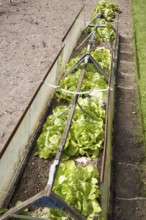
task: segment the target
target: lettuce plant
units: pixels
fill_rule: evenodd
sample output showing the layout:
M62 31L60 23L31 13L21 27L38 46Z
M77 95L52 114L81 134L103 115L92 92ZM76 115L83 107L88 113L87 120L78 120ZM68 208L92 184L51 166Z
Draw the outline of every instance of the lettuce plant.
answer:
M93 21L93 22L91 23L96 24L96 20L97 14L103 14L105 18L101 19L99 24L102 26L106 26L104 27L98 27L95 38L97 41L102 42L102 41L109 42L113 41L115 38L115 33L112 27L112 25L107 22L107 21L112 22L115 17L119 9L118 5L108 1L102 0L96 6L94 10ZM92 32L94 28L92 27L88 27L87 30L88 33ZM105 19L106 17L106 20Z
M102 107L102 95L98 93L98 97L84 98L79 98L78 102L82 108L82 110L77 104L71 126L65 146L64 151L63 158L66 159L70 158L71 156L86 155L95 158L97 157L99 153L103 143L104 137L104 124L105 112ZM38 153L40 157L46 159L51 157L55 155L58 149L60 140L63 132L69 111L69 108L66 106L59 106L54 109L53 114L48 117L46 123L44 124L43 131L38 139L37 143L38 147Z
M98 184L98 177L99 175L97 169L92 165L91 164L85 167L77 167L72 159L61 164L57 173L54 186L53 189L54 192L70 205L73 207L88 219L88 220L93 218L94 214L101 214L101 208L97 200L99 198L100 192ZM57 209L50 209L50 219L59 220L67 220L68 218L64 212Z
M96 14L102 14L106 17L108 21L112 21L115 17L117 13L119 10L119 6L111 1L108 1L102 0L95 6L93 18L94 18L98 15Z

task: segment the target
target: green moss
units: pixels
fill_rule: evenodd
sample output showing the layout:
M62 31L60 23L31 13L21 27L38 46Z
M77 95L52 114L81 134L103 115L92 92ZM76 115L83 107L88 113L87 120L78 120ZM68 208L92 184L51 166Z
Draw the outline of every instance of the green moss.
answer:
M144 131L146 131L146 25L145 19L146 13L146 1L144 0L132 0L132 5L133 23L134 33L135 41L137 66L139 82L139 87L140 99L142 114L143 121ZM145 133L145 140L146 138L146 132Z

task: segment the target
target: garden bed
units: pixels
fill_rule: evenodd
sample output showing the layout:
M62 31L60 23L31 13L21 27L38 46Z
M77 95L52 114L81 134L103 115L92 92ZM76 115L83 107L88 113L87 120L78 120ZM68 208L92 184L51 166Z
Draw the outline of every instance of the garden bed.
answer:
M111 139L112 131L113 112L114 104L114 76L116 65L117 59L118 39L116 35L116 40L113 48L114 52L112 55L112 62L111 69L110 78L107 91L107 96L106 113L105 134L105 140L103 157L102 166L103 170L105 169L106 171L107 172L102 171L102 174L101 181L105 181L103 179L108 176L106 180L106 184L100 187L103 188L102 205L104 204L105 206L103 209L104 217L106 218L107 213L109 204L109 198L108 196L109 192L106 192L109 190L110 182L110 167L109 169L111 158L111 151L112 137ZM27 181L27 177L30 178L33 170L33 166L38 166L40 163L38 159L33 159L37 157L35 156L33 151L27 167L29 170L28 172L27 168L21 180L20 186L21 190L20 195L22 195L22 192L21 183L25 184ZM35 177L34 177L36 180L36 173L37 175L37 179L40 178L42 182L42 177L44 184L47 180L47 176L49 165L51 161L47 162L45 160L45 163L42 163L40 167L39 165L40 171L41 172L43 172L43 176L37 172L35 173ZM34 192L39 191L42 189L40 188L45 186L44 185L38 182L36 185L37 185L37 189L34 189ZM30 193L29 191L28 193L28 189L27 187L25 191L25 188L24 191L26 195ZM52 102L55 106L62 103L56 103L59 101L54 101L56 102ZM78 165L79 164L83 162L81 158L79 162L77 158ZM97 162L98 160L92 162L97 165ZM16 192L16 198L18 199L19 197ZM108 152L106 149L107 145L108 147ZM43 171L47 166L47 170ZM101 159L99 156L99 161L101 161ZM108 166L108 172L106 169L107 169ZM107 155L108 153L108 157L106 157ZM103 197L105 196L106 198Z

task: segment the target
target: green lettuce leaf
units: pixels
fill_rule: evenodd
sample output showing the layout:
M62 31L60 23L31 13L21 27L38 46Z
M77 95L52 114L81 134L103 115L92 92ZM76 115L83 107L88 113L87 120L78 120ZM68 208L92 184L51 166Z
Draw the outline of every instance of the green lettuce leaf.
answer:
M101 0L95 7L94 11L93 20L97 15L98 14L102 14L106 17L108 21L113 21L113 19L114 19L116 15L119 10L119 6L111 1Z
M84 155L95 158L97 157L103 144L104 136L104 127L105 111L102 107L102 97L101 95L97 98L92 97L90 98L79 98L78 101L82 109L77 105L75 111L72 122L71 127L67 139L64 149L64 151L62 159L68 159L72 156ZM53 112L53 114L48 117L46 123L44 124L43 131L37 140L38 152L39 157L46 159L56 155L64 128L65 126L69 111L69 108L66 106L58 106Z
M95 213L101 215L101 208L97 200L98 199L100 195L100 191L98 187L98 182L97 177L98 179L99 174L96 168L92 165L91 164L85 167L76 167L74 161L70 160L61 164L57 173L53 189L54 192L58 195L70 205L73 207L88 219L91 219L91 216L94 216ZM66 219L67 217L66 213L56 209L50 209L50 219Z

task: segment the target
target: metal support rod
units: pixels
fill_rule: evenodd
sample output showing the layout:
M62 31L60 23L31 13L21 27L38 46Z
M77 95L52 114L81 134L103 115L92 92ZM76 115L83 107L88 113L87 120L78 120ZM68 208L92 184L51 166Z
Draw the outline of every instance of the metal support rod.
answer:
M13 208L12 208L6 212L3 216L0 217L0 220L6 220L10 218L15 212L15 214L26 208L35 201L43 196L45 191L41 191L41 192L32 197L27 200L23 202L19 205L18 205Z
M63 77L64 78L72 72L84 61L86 54L84 54L71 68L67 71Z
M96 30L99 24L101 16L101 15L100 13L97 17L96 25L95 26L90 39L89 42L88 46L87 45L87 49L88 51L88 47L89 45L91 48L94 38L95 38Z
M68 213L69 216L77 220L86 220L86 218L81 214L69 205L57 195L53 192L51 192L51 197L55 200L59 202L64 208L63 212L64 210L67 214Z
M77 50L89 39L92 34L92 31L79 45L75 50Z
M76 50L80 48L80 46L82 46L85 41L89 39L90 36L90 40L88 46L89 44L91 48L92 44L92 43L95 37L96 32L96 28L99 26L99 22L101 17L101 14L100 14L98 15L97 16L95 19L94 18L92 22L96 19L97 19L96 24L97 25L93 25L91 22L86 28L85 26L85 30L87 27L93 26L94 28L94 30L87 36L88 37L84 39L81 43L76 49Z
M107 82L110 80L107 78L109 78L107 74L102 68L90 54L90 59L93 63L94 65L97 69L104 77Z
M100 35L100 33L97 28L97 32L99 36L102 40L105 45L105 47L106 45L111 52L112 50L108 44L107 41L106 43L103 37L101 33Z
M87 47L86 53L72 66L69 71L67 71L63 77L64 78L69 74L75 70L84 60L86 57L86 56L90 56L90 50L92 46L96 33L98 26L99 28L99 23L102 16L102 14L98 14L96 18L97 19L96 24L95 26L94 24L94 29L88 37L90 36L90 39L88 44ZM103 74L103 70L102 72L101 67L100 68L98 63L98 68L100 71L105 77L106 81L108 81L107 78L106 73ZM79 46L79 48L81 44L85 42L83 41ZM97 68L97 65L96 66Z
M50 170L48 183L49 187L49 189L48 193L50 193L52 189L54 181L54 179L56 175L58 168L59 163L60 163L63 150L64 146L65 145L68 134L72 120L74 113L76 105L77 100L78 98L78 94L74 94L72 101L72 102L69 114L67 120L66 125L63 132L62 137L60 141L60 142L57 154L55 158L54 162L51 166ZM84 76L86 71L86 67L89 59L90 58L86 56L84 61L84 65L82 69L82 71L79 78L76 92L79 92L81 88Z
M92 23L97 19L97 15L86 27L82 30L84 32L91 24L92 26Z
M100 182L103 182L104 181L105 169L106 154L107 150L107 143L108 129L107 131L108 127L108 111L110 110L108 110L110 94L110 89L108 92L108 101L106 109L106 124L105 122L106 126L105 131L104 142L103 153L102 158L101 169L100 178ZM112 70L116 67L113 66L115 62L117 62L118 53L119 41L118 27L119 21L119 12L118 14L118 20L116 28L116 37L114 47L115 49L113 50L112 57L111 69L111 73L110 76L112 75L111 74L116 70ZM110 81L111 81L111 77L110 77Z

